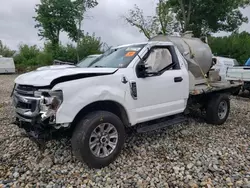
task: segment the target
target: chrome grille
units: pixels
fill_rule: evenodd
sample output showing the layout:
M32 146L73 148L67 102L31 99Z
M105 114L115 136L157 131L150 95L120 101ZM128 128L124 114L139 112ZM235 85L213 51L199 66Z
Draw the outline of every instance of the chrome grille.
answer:
M31 86L20 85L17 85L15 89L16 92L21 95L28 96L34 96L34 92L37 90L33 87Z
M20 120L28 122L31 122L33 118L39 115L39 108L40 98L38 97L34 97L34 93L36 90L37 89L31 86L16 85L13 95L13 101L16 111L16 115Z
M30 109L31 110L32 109L32 105L30 104L19 101L17 101L16 107L19 108L26 109Z

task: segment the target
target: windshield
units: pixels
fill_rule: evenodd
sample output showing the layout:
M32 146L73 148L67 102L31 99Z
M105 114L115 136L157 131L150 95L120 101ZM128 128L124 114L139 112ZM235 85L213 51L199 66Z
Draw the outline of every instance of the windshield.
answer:
M88 56L80 61L76 66L84 68L84 67L88 67L91 63L99 57L102 55L90 55L92 56Z
M145 45L145 44L139 44L135 45L127 46L125 47L113 48L109 50L108 50L101 56L92 62L90 66L88 67L100 67L119 68L123 68L127 67L134 58L140 51Z
M79 67L87 67L95 60L102 55L91 55L89 56L88 56L80 61L77 65Z

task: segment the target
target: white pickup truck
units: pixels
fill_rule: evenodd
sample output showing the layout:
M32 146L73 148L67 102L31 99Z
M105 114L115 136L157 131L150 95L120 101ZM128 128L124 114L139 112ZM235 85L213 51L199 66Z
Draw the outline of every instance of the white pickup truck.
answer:
M246 89L247 90L250 92L250 66L236 66L234 67L228 67L226 71L226 80L233 82L242 82L243 84L242 89L243 93Z
M221 80L224 80L225 82L226 78L225 80L227 69L232 67L239 66L239 64L237 60L236 59L223 57L217 56L212 57L216 60L216 64L210 69L218 70L219 72L219 74L221 78Z
M230 110L230 102L229 97L230 93L241 85L227 82L220 82L210 78L214 75L208 71L212 65L212 54L207 44L195 39L186 37L177 39L191 45L179 51L177 47L173 42L156 40L148 42L131 44L115 47L107 51L87 68L73 67L42 69L23 74L16 78L13 93L13 98L16 114L16 124L20 127L25 129L27 133L38 140L49 140L54 133L61 131L71 134L72 148L73 152L78 159L85 162L89 167L98 168L106 166L116 159L124 144L126 129L135 126L138 132L146 132L185 121L185 116L188 112L189 107L196 107L206 110L206 119L208 123L219 125L226 121ZM209 64L196 66L191 64L193 60L198 60L200 51L203 58L211 53L211 59L207 59ZM193 43L205 46L192 49L192 55L187 51ZM159 120L165 122L158 125ZM205 76L200 79L200 75Z

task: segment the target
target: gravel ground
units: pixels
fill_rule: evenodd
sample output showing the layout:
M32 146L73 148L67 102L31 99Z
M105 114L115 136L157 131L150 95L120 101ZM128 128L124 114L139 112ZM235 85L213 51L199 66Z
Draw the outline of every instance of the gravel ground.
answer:
M66 187L70 186L93 187L192 187L239 187L250 188L250 103L250 99L234 98L231 101L231 114L226 124L219 126L214 126L208 125L200 120L198 121L191 119L189 123L172 127L167 129L145 134L133 134L128 137L124 148L121 154L115 162L108 167L98 170L89 169L85 164L80 163L71 155L70 144L69 140L55 141L49 142L44 153L40 155L37 146L27 138L22 137L21 131L16 126L11 124L13 117L13 112L11 105L9 96L12 88L15 75L0 75L0 120L1 124L0 133L0 187L44 187Z

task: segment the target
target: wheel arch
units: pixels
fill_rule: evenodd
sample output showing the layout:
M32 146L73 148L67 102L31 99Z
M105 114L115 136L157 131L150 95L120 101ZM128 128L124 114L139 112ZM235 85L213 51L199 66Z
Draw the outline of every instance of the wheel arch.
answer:
M81 118L86 115L94 111L105 110L103 111L108 111L115 114L116 115L120 118L126 128L130 126L130 122L128 114L124 106L121 104L115 101L109 100L105 100L103 101L97 101L89 104L81 109L77 114L74 119L72 123L72 128L74 128Z

